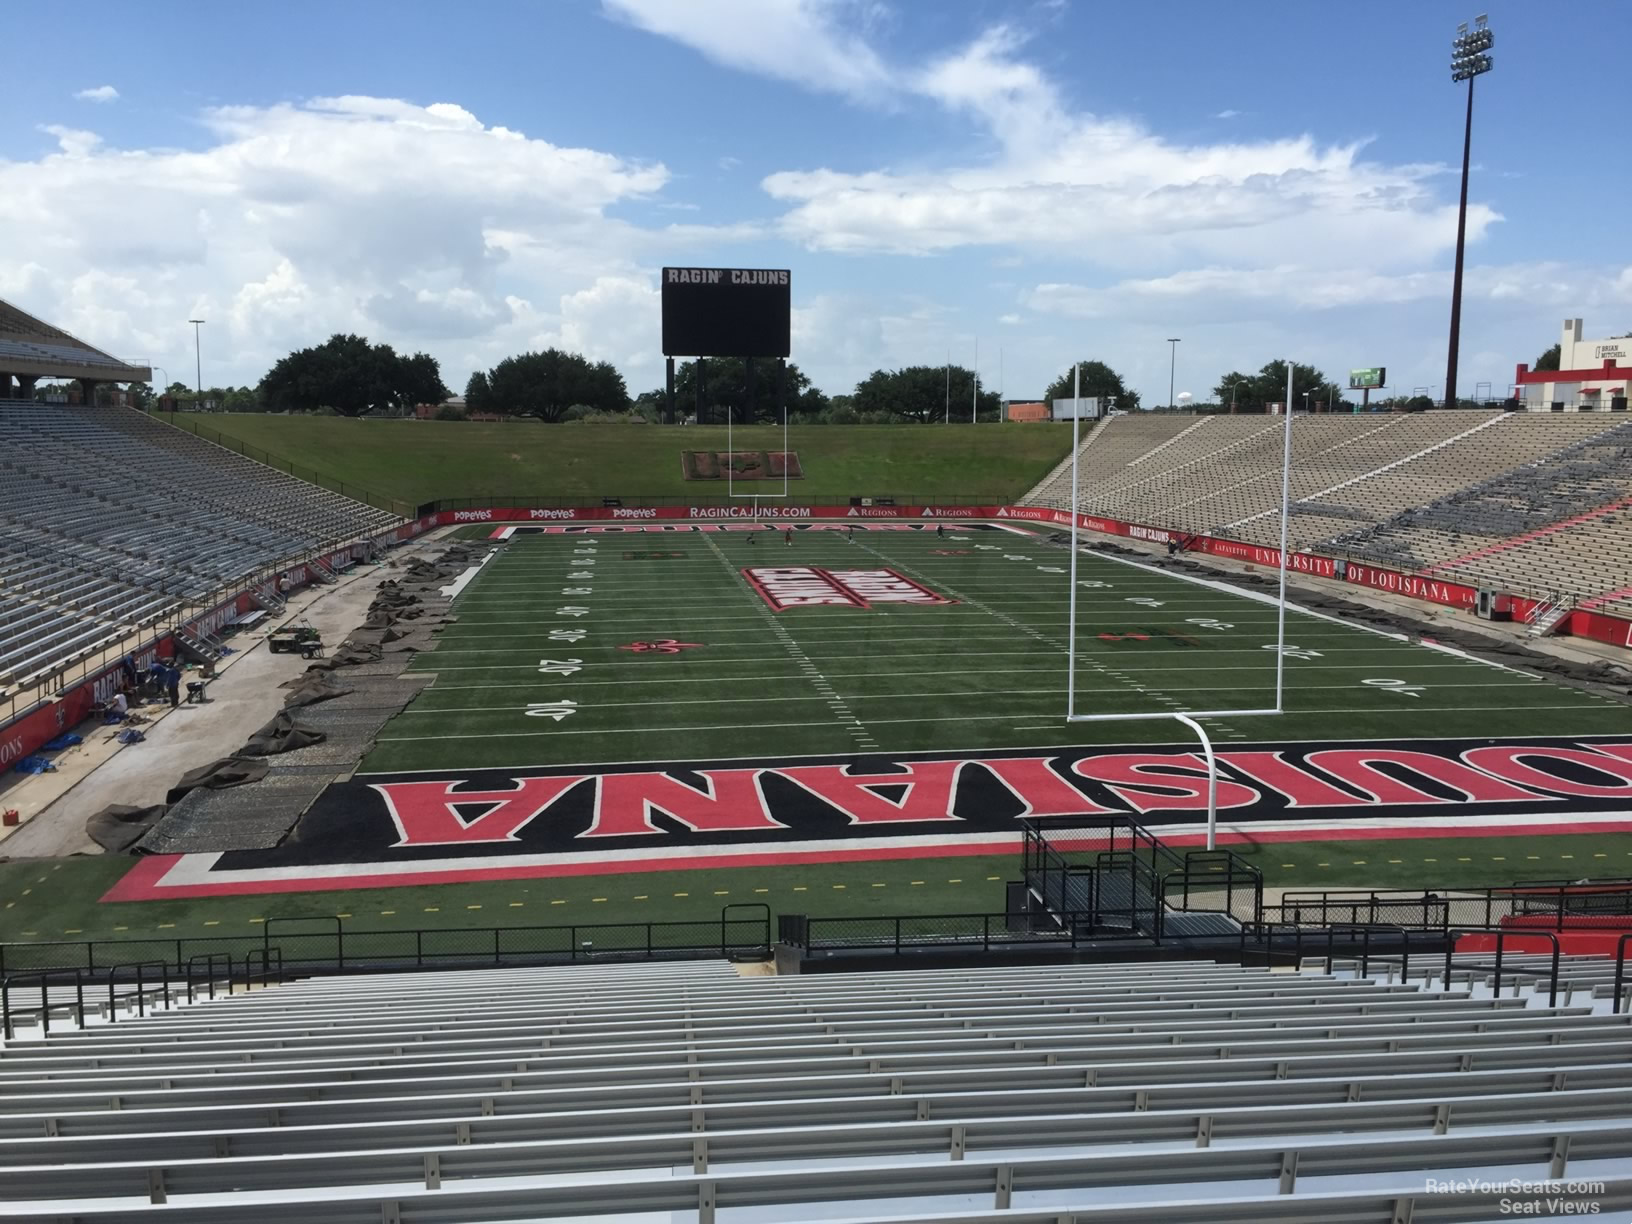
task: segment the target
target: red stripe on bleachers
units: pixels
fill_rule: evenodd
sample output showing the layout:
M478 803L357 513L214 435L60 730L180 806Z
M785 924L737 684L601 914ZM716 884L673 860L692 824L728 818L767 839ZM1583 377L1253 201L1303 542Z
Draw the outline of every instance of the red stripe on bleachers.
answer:
M1542 538L1582 523L1591 521L1619 510L1632 509L1632 498L1624 498L1573 517L1482 548L1437 564L1425 567L1421 573L1431 573L1452 569L1472 561L1492 556L1533 540Z

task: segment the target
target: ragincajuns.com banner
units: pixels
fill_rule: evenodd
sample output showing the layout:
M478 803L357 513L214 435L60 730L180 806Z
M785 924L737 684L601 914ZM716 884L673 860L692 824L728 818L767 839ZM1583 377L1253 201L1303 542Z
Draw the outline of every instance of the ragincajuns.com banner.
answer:
M1005 852L1017 848L1022 818L1125 813L1157 828L1194 827L1206 809L1206 765L1195 751L1107 748L694 764L593 770L557 768L362 776L327 789L283 846L274 849L144 859L105 899L339 888L464 880ZM1277 840L1326 828L1330 837L1444 835L1632 826L1632 736L1559 739L1289 744L1235 747L1219 752L1218 820L1235 839Z

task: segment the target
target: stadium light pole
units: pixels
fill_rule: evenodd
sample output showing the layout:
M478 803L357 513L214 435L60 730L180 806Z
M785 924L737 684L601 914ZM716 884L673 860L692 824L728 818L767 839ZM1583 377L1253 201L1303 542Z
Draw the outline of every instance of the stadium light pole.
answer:
M200 411L202 402L201 383L201 367L200 326L206 321L201 319L189 319L188 322L195 326L195 411Z
M1172 411L1174 407L1174 375L1176 367L1176 346L1181 338L1167 338L1170 345L1170 385L1169 410Z
M154 365L154 366L149 367L165 377L166 383L168 380L168 375L166 370L162 367ZM158 398L162 399L162 394ZM162 387L165 384L161 384Z
M1485 13L1474 18L1472 30L1467 23L1460 24L1452 47L1451 78L1453 83L1466 80L1467 96L1463 154L1445 386L1445 406L1454 409L1457 389L1461 307L1474 89L1474 79L1493 68L1493 59L1488 53L1494 41Z
M971 407L971 424L978 423L978 378L979 358L978 337L976 337L974 352L974 368L972 380Z

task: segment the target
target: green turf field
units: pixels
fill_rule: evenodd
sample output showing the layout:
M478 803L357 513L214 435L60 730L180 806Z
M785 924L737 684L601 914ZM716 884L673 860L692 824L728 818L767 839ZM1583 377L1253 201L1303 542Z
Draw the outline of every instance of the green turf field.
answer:
M725 427L665 427L640 424L543 425L533 421L485 423L239 414L176 414L178 426L223 435L295 465L299 475L334 488L361 489L414 506L437 499L479 498L485 506L510 498L592 499L619 494L632 506L654 497L688 497L708 505L725 499L725 482L683 480L681 451L728 448ZM1031 488L1070 451L1070 430L1061 425L1022 424L966 428L923 426L794 426L787 446L799 455L806 477L790 483L794 498L829 499L892 494L1009 501ZM781 428L742 427L730 431L734 449L783 449ZM766 492L782 492L779 481L767 484Z
M944 531L832 531L763 532L753 545L742 531L517 535L482 568L454 605L459 618L413 666L436 679L382 734L361 768L368 774L634 763L1105 744L1182 743L1189 735L1172 722L1065 724L1068 552L1046 536L952 523ZM777 913L983 912L1002 906L1002 882L1019 874L1015 853L832 864L813 863L99 904L95 901L130 865L116 857L0 864L0 939L240 934L273 916L341 915L351 929L504 926L711 918L727 903L764 901ZM1625 704L1296 610L1288 616L1287 715L1204 719L1216 743L1625 733ZM1276 609L1257 600L1103 555L1079 556L1078 707L1081 712L1143 712L1250 707L1272 702ZM1272 886L1448 887L1499 884L1523 878L1626 874L1632 867L1632 833L1365 840L1324 837L1236 846ZM938 606L813 607L773 612L740 571L793 565L839 570L889 568L956 602ZM665 639L692 645L673 654L624 649ZM527 712L570 709L561 719Z
M414 667L438 678L380 737L364 771L593 763L1192 740L1177 723L1064 725L1069 553L1038 535L948 527L946 538L923 532L797 532L790 548L773 532L752 546L744 533L517 535L459 597L458 621ZM1288 621L1286 716L1204 719L1217 741L1433 737L1622 731L1628 711L1620 702L1295 611ZM1272 707L1277 609L1243 595L1204 586L1112 558L1085 555L1079 560L1078 710L1084 714ZM942 607L800 608L774 613L740 576L744 566L889 567L958 602ZM636 654L622 648L658 638L695 644L677 654ZM572 701L569 717L528 716L530 706ZM570 673L541 671L544 659L580 659Z

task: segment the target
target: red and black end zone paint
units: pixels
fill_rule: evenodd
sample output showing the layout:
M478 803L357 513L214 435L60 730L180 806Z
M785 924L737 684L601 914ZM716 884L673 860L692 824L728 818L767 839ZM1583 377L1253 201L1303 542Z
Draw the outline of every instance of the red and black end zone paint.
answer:
M879 604L926 606L946 605L956 602L889 568L859 568L831 569L803 566L764 567L745 567L741 572L749 584L774 611L803 607L836 606L870 609Z
M1189 841L1206 805L1205 764L1195 751L1109 748L994 752L974 758L937 753L583 769L551 768L367 776L328 787L283 845L274 849L146 858L103 898L120 900L691 869L1003 853L1017 850L1022 817L1126 812L1155 827L1190 826L1173 840ZM1235 747L1219 752L1218 804L1226 842L1632 830L1632 736L1515 740L1408 741Z

